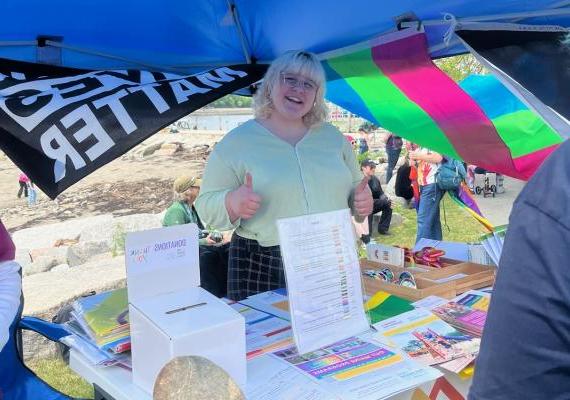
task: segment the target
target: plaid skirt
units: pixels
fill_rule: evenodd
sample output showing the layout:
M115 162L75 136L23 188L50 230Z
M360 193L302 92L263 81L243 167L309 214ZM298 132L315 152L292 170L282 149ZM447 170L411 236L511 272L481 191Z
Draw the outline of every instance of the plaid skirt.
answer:
M255 240L244 238L234 233L230 245L228 267L228 287L227 298L237 301L261 292L285 287L285 279L280 247L276 246L263 247Z

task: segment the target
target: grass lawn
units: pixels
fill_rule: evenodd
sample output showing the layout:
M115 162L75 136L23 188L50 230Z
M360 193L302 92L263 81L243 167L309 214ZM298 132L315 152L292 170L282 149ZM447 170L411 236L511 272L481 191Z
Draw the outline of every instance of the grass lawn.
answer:
M74 397L93 399L93 387L73 373L62 361L55 359L47 359L34 362L30 367L43 379L59 390ZM468 242L475 242L485 230L479 223L457 205L446 195L441 202L441 218L443 230L443 237L445 241ZM416 231L416 210L405 209L394 201L394 211L405 217L402 225L390 230L391 235L385 236L378 235L374 238L380 243L410 247L414 246Z
M47 382L53 387L71 397L85 399L94 399L94 394L92 385L88 383L76 374L60 359L47 359L35 360L27 363L28 367L34 371L38 376Z
M485 228L465 211L458 206L448 195L445 195L440 204L440 217L442 226L443 240L447 241L462 242L478 242L479 237L483 234L487 232ZM391 235L376 235L375 240L379 243L391 245L397 245L411 248L414 246L416 234L416 210L403 208L398 202L393 202L394 212L401 214L404 218L404 223L400 226L390 229Z

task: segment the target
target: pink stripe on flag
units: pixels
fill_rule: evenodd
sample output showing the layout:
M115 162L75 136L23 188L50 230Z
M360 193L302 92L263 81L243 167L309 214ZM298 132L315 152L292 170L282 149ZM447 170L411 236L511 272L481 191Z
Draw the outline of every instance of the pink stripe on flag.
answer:
M408 98L424 110L436 123L448 138L460 156L466 161L493 171L501 172L510 176L523 178L513 163L510 151L499 135L494 126L475 101L452 80L434 65L427 53L425 36L422 32L416 35L377 46L372 49L372 55L376 64L391 81L400 88ZM485 165L481 162L485 159Z
M516 168L520 173L524 177L521 179L527 180L531 177L546 159L553 151L557 149L560 144L556 144L551 146L534 152L524 156L518 157L513 160Z

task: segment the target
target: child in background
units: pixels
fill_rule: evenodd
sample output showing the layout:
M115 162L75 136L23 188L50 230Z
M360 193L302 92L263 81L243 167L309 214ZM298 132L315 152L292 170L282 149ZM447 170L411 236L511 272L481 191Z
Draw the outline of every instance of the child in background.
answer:
M28 195L27 194L28 201L28 205L31 206L35 205L36 204L37 196L37 192L34 185L31 181L28 181L27 187Z

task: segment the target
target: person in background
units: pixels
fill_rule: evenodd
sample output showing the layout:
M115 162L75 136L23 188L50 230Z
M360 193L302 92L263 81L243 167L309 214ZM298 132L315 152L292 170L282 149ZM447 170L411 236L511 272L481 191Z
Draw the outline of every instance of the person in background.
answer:
M226 134L210 155L204 174L202 187L196 203L197 210L205 222L224 229L236 228L231 242L228 277L228 298L239 300L258 293L286 286L276 221L283 218L350 208L360 222L372 212L372 197L367 182L367 178L363 178L350 144L338 129L325 122L327 112L324 100L325 74L320 62L314 54L303 51L287 51L271 64L254 99L255 119L246 122Z
M368 133L365 128L361 127L358 131L358 141L357 139L358 147L358 154L363 154L369 150L368 142L367 137L368 139Z
M19 189L17 195L18 198L22 198L21 197L23 193L25 197L28 197L28 184L30 181L26 174L22 172L19 176L18 181L19 185Z
M27 182L28 192L28 206L32 206L36 204L37 198L37 191L35 186L31 180Z
M20 274L21 267L15 260L15 246L9 234L0 220L0 353L9 339L9 328L17 314L21 304L21 300L22 282Z
M201 285L206 290L219 297L225 297L227 288L227 273L228 263L229 241L217 232L206 232L202 223L194 206L194 202L200 191L201 180L195 177L187 176L180 176L174 182L173 186L175 199L166 212L163 219L163 226L171 226L191 223L195 223L202 232L199 241L199 250Z
M468 396L468 400L534 400L539 399L560 400L570 398L570 276L569 271L570 249L570 214L568 210L570 199L570 142L565 142L548 157L520 193L513 206L486 321L472 385Z
M411 179L410 178L411 168L409 160L407 156L405 162L398 168L394 187L395 191L395 195L404 199L406 208L414 208L413 204L414 192Z
M389 182L393 174L393 170L397 164L403 145L403 141L401 137L393 135L391 132L387 137L386 135L385 149L387 156L387 161L388 163L386 173L386 183L390 183Z
M372 227L374 214L382 212L378 226L378 233L382 235L387 235L390 225L392 214L392 202L384 193L379 179L375 176L376 164L370 160L365 160L361 162L361 169L365 177L369 177L368 184L372 192L373 202L373 208L372 212L368 217L368 235L362 235L361 240L366 244L370 242L370 237L373 233L373 229Z
M435 175L443 158L441 155L426 148L420 148L409 152L409 159L417 163L417 179L420 194L417 215L417 230L416 243L422 238L438 240L442 240L442 233L440 217L440 209L439 205L444 192L439 189L435 182Z

